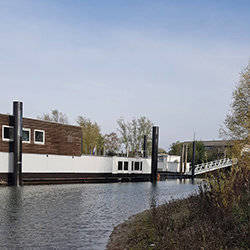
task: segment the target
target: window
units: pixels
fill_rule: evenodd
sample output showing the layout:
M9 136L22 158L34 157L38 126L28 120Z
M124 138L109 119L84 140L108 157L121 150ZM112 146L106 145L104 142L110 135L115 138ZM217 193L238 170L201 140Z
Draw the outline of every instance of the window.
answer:
M34 130L34 143L37 144L45 144L45 131L41 130Z
M22 136L22 141L25 143L30 143L30 129L24 128L23 127Z
M123 166L122 162L123 161L118 161L118 171L122 171L122 164Z
M142 171L142 162L140 162L140 171Z
M132 161L132 172L134 169L134 161Z
M5 141L13 141L14 137L14 130L12 126L3 125L2 128L2 140Z
M139 171L139 163L141 162L135 162L135 171Z
M128 161L125 161L124 164L124 170L127 171L128 171Z

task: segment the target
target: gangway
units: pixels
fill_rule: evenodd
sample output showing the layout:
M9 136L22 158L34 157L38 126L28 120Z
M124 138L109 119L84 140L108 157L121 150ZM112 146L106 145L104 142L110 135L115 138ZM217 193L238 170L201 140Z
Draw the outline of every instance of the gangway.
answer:
M209 162L196 165L195 164L194 175L198 175L206 173L231 166L237 162L237 160L235 159L224 158L224 159L217 160ZM190 171L185 174L189 175L192 175L192 171L190 168Z

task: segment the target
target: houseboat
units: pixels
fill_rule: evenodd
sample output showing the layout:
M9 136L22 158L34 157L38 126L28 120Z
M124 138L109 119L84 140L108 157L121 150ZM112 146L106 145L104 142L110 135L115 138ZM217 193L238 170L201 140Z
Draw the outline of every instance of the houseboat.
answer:
M16 175L18 174L22 185L35 184L77 183L96 182L147 181L151 179L151 158L134 157L134 158L113 156L113 157L104 156L82 155L82 130L80 126L75 126L40 120L21 117L19 126L21 132L19 149L22 153L18 156L15 152L17 151L16 146L18 140L15 133L16 121L18 120L13 111L13 115L4 114L0 114L0 184L13 184L13 180L17 179ZM178 171L180 162L178 157L170 156L163 156L158 159L159 171ZM17 157L21 158L18 162Z

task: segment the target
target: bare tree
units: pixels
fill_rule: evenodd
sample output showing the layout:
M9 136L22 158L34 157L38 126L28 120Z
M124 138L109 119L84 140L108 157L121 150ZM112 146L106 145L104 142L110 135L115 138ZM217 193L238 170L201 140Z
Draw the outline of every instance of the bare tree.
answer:
M113 133L107 134L104 136L105 142L104 142L106 153L107 151L107 155L113 155L117 154L118 150L119 152L120 146L120 140L115 132L111 132Z
M120 134L121 142L125 148L127 152L129 152L133 155L137 155L143 149L143 145L144 135L145 135L149 138L151 138L151 134L153 123L147 118L143 116L143 117L138 118L130 121L124 121L124 119L120 119L117 121L118 125L118 130Z
M41 120L49 121L54 122L65 124L68 124L68 119L66 115L66 114L63 113L58 111L59 110L53 109L55 110L51 110L51 113L45 113L41 116L36 117Z

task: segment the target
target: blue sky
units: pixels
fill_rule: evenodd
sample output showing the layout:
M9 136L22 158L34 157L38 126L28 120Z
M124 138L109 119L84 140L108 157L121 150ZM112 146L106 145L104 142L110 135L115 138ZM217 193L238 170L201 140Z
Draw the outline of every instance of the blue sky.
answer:
M67 114L73 124L79 114L98 122L104 134L116 130L116 120L121 117L128 119L144 115L160 126L160 145L166 149L174 140L192 140L194 129L199 139L218 139L218 131L229 109L232 91L243 67L247 64L250 57L250 1L211 0L207 1L195 0L178 1L170 0L116 0L112 1L78 0L0 0L0 86L0 113L12 113L12 100L24 101L24 113L26 117L36 117L55 108Z

